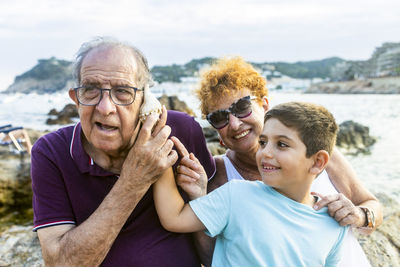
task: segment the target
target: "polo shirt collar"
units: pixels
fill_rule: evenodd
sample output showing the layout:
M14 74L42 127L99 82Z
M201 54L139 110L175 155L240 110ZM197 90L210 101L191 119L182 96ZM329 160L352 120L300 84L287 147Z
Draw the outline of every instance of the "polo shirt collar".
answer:
M82 141L82 137L83 133L80 122L78 122L73 129L71 141L70 146L70 154L73 160L78 167L81 173L87 173L93 176L107 176L116 175L116 174L105 170L96 164L92 158L88 155L84 149Z

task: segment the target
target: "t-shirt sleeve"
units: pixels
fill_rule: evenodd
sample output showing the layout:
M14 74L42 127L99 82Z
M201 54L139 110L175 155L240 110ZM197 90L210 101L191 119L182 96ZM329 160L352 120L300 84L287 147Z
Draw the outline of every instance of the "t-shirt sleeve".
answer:
M337 241L331 250L325 262L325 266L327 267L338 266L339 263L342 257L343 251L342 253L343 241L349 229L349 226L345 226L347 227L341 227L341 230L338 238Z
M191 201L190 200L189 204L196 215L206 228L206 234L207 234L213 237L217 235L222 233L228 224L231 211L231 183L227 183L213 191L207 195Z
M39 139L32 148L31 161L31 166L32 188L33 193L32 202L34 214L34 231L45 227L63 224L75 224L75 220L66 190L62 175L59 169L54 161L47 143L43 139Z

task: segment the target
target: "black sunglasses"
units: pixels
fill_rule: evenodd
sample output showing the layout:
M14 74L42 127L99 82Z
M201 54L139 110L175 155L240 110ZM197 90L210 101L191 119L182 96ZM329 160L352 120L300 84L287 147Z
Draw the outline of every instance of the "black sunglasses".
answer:
M250 116L252 112L251 104L251 100L257 99L255 96L246 96L239 99L233 103L228 109L220 110L215 111L208 114L206 118L211 125L216 129L221 129L228 125L229 121L229 115L230 113L238 118L244 118Z

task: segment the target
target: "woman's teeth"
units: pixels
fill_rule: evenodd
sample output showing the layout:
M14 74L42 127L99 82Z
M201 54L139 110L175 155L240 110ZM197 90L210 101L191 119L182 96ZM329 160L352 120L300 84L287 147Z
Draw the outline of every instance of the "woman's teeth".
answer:
M251 130L247 130L238 135L234 136L235 139L238 139L243 137L247 135L250 131Z

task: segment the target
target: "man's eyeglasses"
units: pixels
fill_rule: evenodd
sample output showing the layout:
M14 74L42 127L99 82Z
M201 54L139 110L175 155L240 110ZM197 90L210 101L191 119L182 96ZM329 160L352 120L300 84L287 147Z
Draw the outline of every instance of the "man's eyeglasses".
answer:
M229 121L229 112L233 115L238 118L244 118L250 116L252 112L251 101L252 100L256 99L256 97L254 96L246 96L242 98L241 98L236 101L227 109L223 110L219 110L209 113L206 117L209 123L216 129L221 129L228 125Z
M103 96L103 91L108 91L111 99L114 104L124 106L132 104L135 101L136 91L140 91L144 90L133 87L125 86L119 86L108 89L99 88L91 86L84 86L80 87L74 88L78 101L80 104L88 106L94 106L100 103Z

